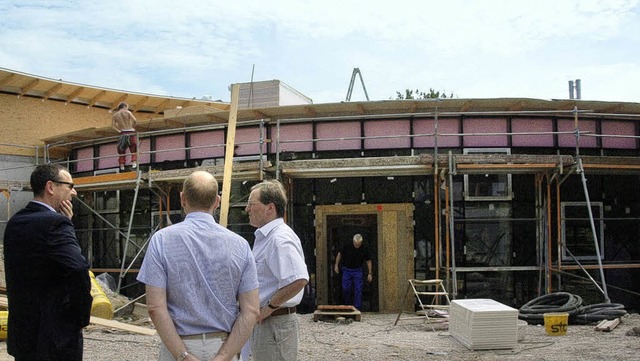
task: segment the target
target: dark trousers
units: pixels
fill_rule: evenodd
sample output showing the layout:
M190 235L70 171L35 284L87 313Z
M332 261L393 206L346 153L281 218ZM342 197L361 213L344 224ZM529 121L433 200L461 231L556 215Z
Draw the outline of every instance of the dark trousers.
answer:
M344 267L342 269L342 280L343 302L348 305L353 305L360 311L362 307L362 291L364 282L362 268L351 269Z

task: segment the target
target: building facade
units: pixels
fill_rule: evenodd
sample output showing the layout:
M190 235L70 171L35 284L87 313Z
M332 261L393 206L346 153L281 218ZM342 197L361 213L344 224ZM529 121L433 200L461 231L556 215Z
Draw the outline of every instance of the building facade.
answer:
M195 168L210 170L220 181L231 176L227 226L253 243L253 230L244 211L250 187L263 179L278 178L286 185L290 203L286 219L302 240L312 282L306 293L304 308L311 311L319 304L341 304L340 283L332 268L339 246L361 232L374 258L374 282L365 287L364 311L396 312L414 302L404 299L408 279L442 278L452 298L489 298L517 307L542 294L561 290L581 295L586 303L617 302L631 309L640 309L640 163L638 159L640 104L571 100L499 99L441 99L294 105L230 110L193 106L151 117L139 132L139 171L119 172L115 138L103 136L106 126L47 136L42 147L43 161L64 162L73 172L79 194L74 220L81 244L94 272L110 272L117 276L120 292L134 298L144 291L134 280L149 238L156 229L181 220L179 192L183 178ZM233 173L225 172L225 150L234 146ZM231 115L237 116L237 126L230 126ZM227 145L231 133L236 141Z

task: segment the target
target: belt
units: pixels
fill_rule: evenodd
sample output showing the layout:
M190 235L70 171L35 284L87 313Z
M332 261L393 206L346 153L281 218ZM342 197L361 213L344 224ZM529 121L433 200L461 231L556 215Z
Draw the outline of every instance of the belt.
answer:
M207 333L188 335L181 335L180 338L184 340L195 340L200 339L204 341L205 340L215 338L219 338L225 340L229 335L229 333L225 332L209 332L211 333Z
M271 313L271 317L276 316L292 314L296 313L296 307L294 306L292 307L287 307L279 308Z

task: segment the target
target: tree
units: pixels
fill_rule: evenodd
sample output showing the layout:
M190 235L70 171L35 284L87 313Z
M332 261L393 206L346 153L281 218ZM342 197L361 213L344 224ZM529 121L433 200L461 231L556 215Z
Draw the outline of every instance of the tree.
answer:
M442 92L429 88L429 92L423 92L418 89L414 90L406 89L404 94L396 90L396 100L415 99L440 99L453 98L454 94L451 92L448 96L443 90Z

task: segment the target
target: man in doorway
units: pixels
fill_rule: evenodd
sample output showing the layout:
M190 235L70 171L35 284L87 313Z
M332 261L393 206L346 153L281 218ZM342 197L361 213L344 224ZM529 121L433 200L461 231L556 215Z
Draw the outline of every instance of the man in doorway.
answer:
M137 168L137 137L135 133L136 118L133 115L128 109L128 104L122 101L118 106L117 111L112 116L112 127L121 134L118 140L117 151L119 155L118 160L121 172L125 170L126 156L125 154L128 147L131 153L131 166L133 169Z
M340 274L340 264L342 261L342 281L343 303L355 306L358 310L362 310L362 298L363 280L362 265L366 262L368 271L367 282L371 283L373 278L372 273L372 262L368 248L363 243L363 238L361 234L354 234L352 242L345 243L337 255L334 270L336 274Z

